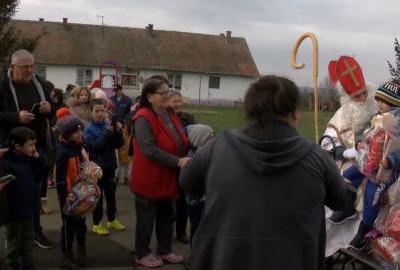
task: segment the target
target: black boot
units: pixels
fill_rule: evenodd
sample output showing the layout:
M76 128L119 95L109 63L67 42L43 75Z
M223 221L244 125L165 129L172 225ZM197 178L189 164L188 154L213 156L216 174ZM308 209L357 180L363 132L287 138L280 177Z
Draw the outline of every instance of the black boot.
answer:
M64 253L60 267L61 269L72 270L79 270L79 268L76 263L75 263L73 259L72 252L67 252L69 253Z
M373 228L374 227L364 224L361 220L358 231L356 235L350 243L351 244L349 244L351 248L357 251L362 251L365 247L366 239L364 238L366 234L372 230Z
M83 267L86 266L86 249L85 245L78 245L77 248L77 253L76 260L75 260L79 267Z

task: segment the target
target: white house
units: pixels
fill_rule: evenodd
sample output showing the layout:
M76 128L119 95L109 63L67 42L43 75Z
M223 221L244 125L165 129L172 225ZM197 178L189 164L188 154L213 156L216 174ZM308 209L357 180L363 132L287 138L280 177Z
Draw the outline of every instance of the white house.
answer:
M93 81L100 78L100 67L103 62L111 62L119 66L117 80L122 84L126 92L132 96L139 95L143 80L155 74L162 74L168 77L171 89L180 90L183 96L196 100L227 100L231 101L242 100L248 85L258 77L259 73L245 39L237 37L232 37L230 31L220 35L213 35L159 30L155 30L152 25L148 25L145 29L69 23L65 17L62 22L48 22L43 19L38 21L18 20L13 20L12 23L23 37L40 37L34 52L36 60L36 70L37 74L54 83L57 88L65 89L68 84L87 85ZM114 66L105 64L102 68L101 73L103 87L111 84L117 73Z

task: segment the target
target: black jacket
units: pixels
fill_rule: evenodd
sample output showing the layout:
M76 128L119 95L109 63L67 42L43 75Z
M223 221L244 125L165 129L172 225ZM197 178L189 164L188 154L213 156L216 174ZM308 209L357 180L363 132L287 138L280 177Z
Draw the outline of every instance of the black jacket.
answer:
M9 82L7 77L3 76L0 80L0 146L5 144L8 138L9 133L12 128L23 125L18 122L18 115L17 108L15 103L9 86ZM32 123L25 126L32 129L37 133L37 147L44 148L46 144L46 122L51 116L51 114L42 115L41 113ZM20 110L25 110L30 111L34 103L40 102L40 98L38 94L34 99L27 97L27 100L24 100L24 95L19 95L18 99L20 104L24 104L24 106L20 106ZM43 87L44 93L46 100L50 102L50 98L49 94L51 90L51 85L40 80L40 78L36 77ZM30 86L34 87L33 82ZM18 87L16 87L16 91L18 92Z
M277 121L265 128L253 126L241 131L227 131L223 133L212 142L197 151L187 167L181 170L180 184L185 193L191 195L205 194L205 206L202 220L194 237L191 259L191 270L253 270L263 269L286 270L312 270L323 269L325 242L325 219L324 204L335 210L343 209L354 200L354 193L349 194L333 160L315 144L298 136L296 130L284 122Z
M14 221L24 220L32 218L39 210L40 194L40 183L44 169L43 164L38 158L28 157L14 150L8 150L3 157L3 165L4 175L10 174L14 175L17 179L7 184L6 189L8 210L7 221L13 222Z

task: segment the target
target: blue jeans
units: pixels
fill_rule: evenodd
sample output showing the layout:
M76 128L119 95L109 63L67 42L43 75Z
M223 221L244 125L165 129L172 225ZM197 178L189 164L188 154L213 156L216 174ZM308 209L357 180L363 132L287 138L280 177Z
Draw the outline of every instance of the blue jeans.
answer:
M389 187L392 185L395 179L393 179L388 183L382 183L378 184L373 182L368 179L365 189L364 193L363 202L364 206L363 213L363 223L370 226L373 226L375 220L378 214L380 208L379 201L384 195ZM343 177L351 181L352 185L356 188L358 188L362 182L365 177L365 175L361 173L357 167L354 165L349 168L343 172Z

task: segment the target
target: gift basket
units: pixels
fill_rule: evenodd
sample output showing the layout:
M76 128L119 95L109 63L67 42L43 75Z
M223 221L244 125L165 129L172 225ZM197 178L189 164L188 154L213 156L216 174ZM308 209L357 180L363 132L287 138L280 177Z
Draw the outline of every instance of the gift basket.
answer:
M84 161L81 165L81 172L75 180L70 193L68 195L63 209L65 214L68 215L83 218L94 210L98 202L101 195L101 192L97 184L98 179L102 178L102 171L100 167L95 163L91 161Z

